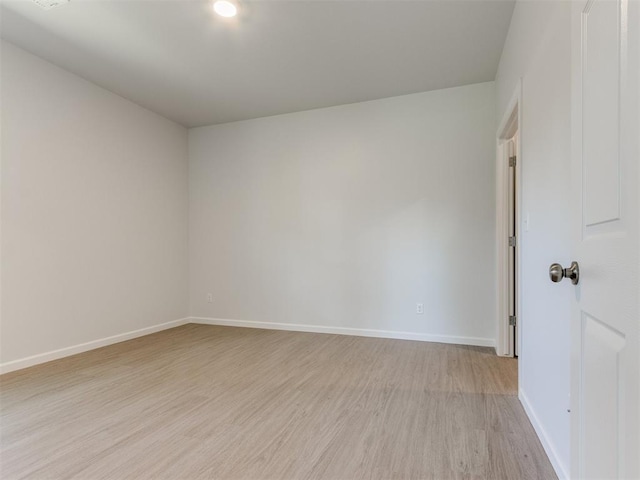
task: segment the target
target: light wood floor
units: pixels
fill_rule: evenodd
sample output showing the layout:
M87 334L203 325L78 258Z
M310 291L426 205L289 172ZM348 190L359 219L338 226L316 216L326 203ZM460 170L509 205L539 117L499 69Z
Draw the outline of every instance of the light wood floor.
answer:
M1 380L1 478L66 479L361 479L554 479L554 472L516 396L516 360L496 357L491 349L409 341L194 325L188 325L2 376Z

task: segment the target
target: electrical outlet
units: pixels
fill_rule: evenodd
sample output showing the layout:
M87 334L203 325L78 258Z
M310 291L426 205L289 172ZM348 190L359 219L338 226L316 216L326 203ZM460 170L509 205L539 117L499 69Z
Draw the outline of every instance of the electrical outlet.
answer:
M416 314L424 314L424 305L421 303L417 303L416 306Z
M207 301L208 303L212 303L213 301L213 295L212 293L208 293L207 296Z

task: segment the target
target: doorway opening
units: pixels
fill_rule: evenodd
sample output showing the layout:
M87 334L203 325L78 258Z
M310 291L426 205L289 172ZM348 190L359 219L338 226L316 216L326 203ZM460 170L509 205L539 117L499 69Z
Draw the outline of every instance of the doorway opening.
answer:
M497 223L497 302L498 322L496 351L499 356L518 357L520 350L519 346L522 329L519 321L520 303L519 287L520 283L520 210L521 161L520 156L520 119L519 112L520 96L518 91L512 101L498 130L497 141L496 187Z

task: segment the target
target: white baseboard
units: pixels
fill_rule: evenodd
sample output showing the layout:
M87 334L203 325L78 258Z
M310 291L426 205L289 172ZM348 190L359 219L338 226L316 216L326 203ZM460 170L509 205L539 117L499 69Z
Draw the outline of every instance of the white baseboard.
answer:
M66 357L91 350L121 342L175 327L189 323L189 318L184 318L164 323L96 340L72 346L35 355L7 362L0 364L0 374L6 373Z
M279 330L346 335L409 340L490 347L495 347L495 340L487 338L427 334L411 332L325 326L251 321L196 317L188 317L156 325L80 344L31 356L7 362L0 364L0 374L7 373L99 348L157 332L190 323L213 325Z
M553 442L552 442L538 418L532 406L523 390L519 388L519 393L518 397L537 434L546 453L557 475L560 480L567 480L570 478L567 471L556 452Z
M225 319L201 317L190 317L189 321L193 323L211 325L241 327L262 329L279 330L346 335L369 337L411 340L442 343L468 345L476 346L495 347L495 340L488 338L439 335L397 331L339 327L299 324L280 323Z

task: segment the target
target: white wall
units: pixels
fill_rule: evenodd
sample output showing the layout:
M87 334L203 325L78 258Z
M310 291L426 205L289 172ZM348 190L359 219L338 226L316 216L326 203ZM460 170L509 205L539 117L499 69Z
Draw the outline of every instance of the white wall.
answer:
M495 114L494 83L482 84L189 130L190 172L190 299L191 316L304 325L327 332L346 327L352 333L375 330L410 333L407 337L494 345L495 334L494 197ZM416 315L416 302L425 304L425 315ZM207 303L207 293L214 293L214 302Z
M186 129L7 43L2 41L1 95L2 103L2 267L1 362L8 362L187 317L187 202L187 134Z
M522 205L523 219L529 214L529 231L524 230L520 242L522 257L521 339L520 362L520 390L521 398L559 475L566 476L570 462L569 437L569 407L570 293L571 283L552 284L548 277L548 266L555 261L567 265L571 263L570 202L568 187L570 183L570 73L571 64L570 41L571 30L570 17L571 2L543 2L519 1L516 5L496 79L498 117L504 115L509 101L522 77L522 122L521 129Z

